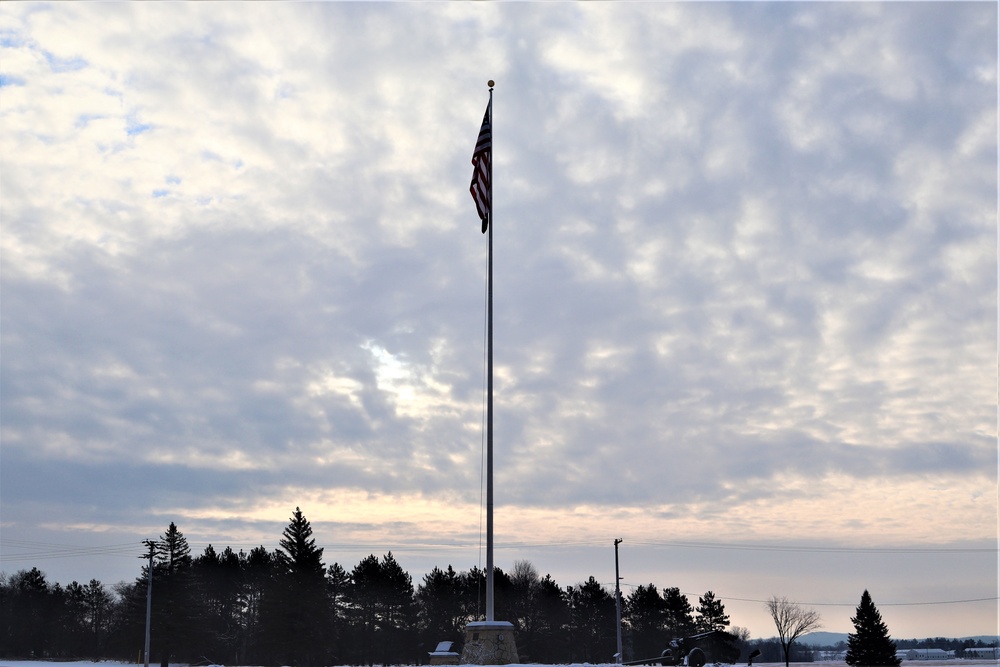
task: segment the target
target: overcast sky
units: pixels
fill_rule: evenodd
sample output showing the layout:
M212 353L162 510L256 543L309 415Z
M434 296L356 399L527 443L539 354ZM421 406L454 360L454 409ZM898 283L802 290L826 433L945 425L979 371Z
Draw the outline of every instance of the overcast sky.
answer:
M0 229L2 571L39 566L53 582L130 580L140 574L141 540L159 537L173 520L195 548L275 546L296 505L310 518L326 562L353 568L366 554L392 552L418 583L433 566L480 566L486 243L469 190L472 152L494 78L496 563L506 570L523 558L567 587L591 577L614 586L614 538L620 538L624 592L645 583L720 596L735 625L773 636L762 602L773 594L816 606L827 630L845 632L867 587L895 638L997 633L997 3L758 3L741 4L3 3L0 7Z

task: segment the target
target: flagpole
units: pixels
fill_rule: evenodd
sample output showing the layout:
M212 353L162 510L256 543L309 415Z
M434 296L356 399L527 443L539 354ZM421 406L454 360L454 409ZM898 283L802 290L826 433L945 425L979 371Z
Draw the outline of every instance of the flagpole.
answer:
M488 234L487 303L487 353L486 506L487 521L486 596L485 621L470 621L466 627L466 640L462 649L461 664L492 665L508 665L519 661L513 623L495 620L494 587L494 515L493 454L493 277L492 108L494 81L488 81L490 97L477 140L472 162L474 167L470 191L476 203L477 212L482 224L482 234Z
M488 298L487 374L487 513L487 551L486 622L494 621L494 569L493 538L493 508L494 504L493 491L493 268L493 240L492 154L489 163L489 181L491 193L489 198L488 215ZM491 141L492 147L492 102L494 81L488 81L490 96L489 106Z

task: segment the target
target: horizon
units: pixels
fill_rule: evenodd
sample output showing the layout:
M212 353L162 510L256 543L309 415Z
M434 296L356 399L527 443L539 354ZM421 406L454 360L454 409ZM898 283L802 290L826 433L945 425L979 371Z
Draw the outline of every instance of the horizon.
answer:
M370 554L380 556L391 552L401 566L412 578L415 591L434 566L445 570L450 565L458 572L468 571L474 567L485 568L485 554L480 555L476 562L461 566L457 561L433 562L427 553L452 553L452 547L437 552L427 545L422 545L415 551L411 545L395 545L399 548L380 548L373 544L360 544L350 548L343 544L325 545L317 538L317 546L323 550L323 563L327 567L337 563L350 572L351 568ZM711 589L723 604L731 619L731 627L746 627L752 631L752 638L764 640L773 638L773 623L762 608L766 600L751 600L729 597L718 587L710 587L700 591L687 590L684 586L678 586L694 608L698 606L698 598ZM826 601L817 603L808 601L796 601L804 607L813 608L820 612L824 623L821 629L807 635L827 633L845 635L853 631L850 621L862 594L858 592L858 601L833 603ZM898 605L890 601L882 603L874 596L875 602L888 626L892 639L915 639L985 637L1000 636L1000 628L997 633L969 631L949 634L932 631L924 634L902 635L894 629L904 622L907 605ZM551 575L561 589L581 584L593 575L607 590L614 592L612 560L610 572L583 572L571 579L558 576L547 570L538 567L538 563L530 558L513 558L509 562L498 560L496 566L509 574L515 560L527 560L537 567L540 576ZM178 525L178 529L185 537L191 549L192 558L196 558L211 544L217 553L228 547L238 553L242 551L247 552L260 545L271 551L279 548L276 539L271 543L224 543L219 541L203 542L190 540L182 526ZM137 559L133 577L120 577L110 580L95 576L73 577L66 581L51 578L45 567L34 565L47 576L50 585L57 582L64 586L72 581L85 582L95 577L109 587L120 581L131 582L141 577L141 562ZM623 568L622 595L624 599L639 585L655 584L661 595L665 587L672 587L677 584L665 581L642 581L626 576L627 572ZM702 545L662 545L657 549L670 548L682 550L739 551L740 547L735 545L706 544ZM740 621L749 617L748 611L758 611L763 618L753 629L748 623ZM812 554L831 554L836 559L842 559L845 555L843 551L818 548ZM517 548L523 553L530 553L533 547L527 545L507 546L500 544L501 553ZM107 545L101 548L121 555L123 546L128 551L128 545ZM409 564L415 559L425 563L425 569L419 572ZM974 602L981 606L996 605L996 597ZM769 550L761 545L747 545L745 549L755 552ZM8 576L21 569L29 569L34 566L29 564L14 570L0 569ZM830 620L835 618L840 620L839 629L831 629ZM626 556L628 543L622 543L623 561L627 560ZM62 557L53 555L56 560L72 560L81 556ZM543 546L535 545L535 549L552 550L553 544ZM867 558L876 554L863 549L860 554ZM942 600L938 608L948 608L953 604ZM313 538L316 539L316 523L310 520L313 530ZM341 558L331 558L327 555L333 552L340 554ZM558 562L561 549L555 549L556 555L554 560ZM136 558L140 556L123 555L122 560ZM576 543L568 548L577 549L582 546ZM779 552L786 547L773 547ZM303 510L304 517L309 518L307 512ZM157 541L162 534L156 536Z
M796 640L797 644L805 643L816 648L832 647L841 641L846 641L847 636L853 633L853 627L850 631L815 630L804 634ZM890 627L889 637L894 641L922 641L938 639L955 640L977 640L1000 643L1000 629L994 634L945 635L932 633L927 635L917 636L902 636L894 633ZM827 636L838 637L833 643L826 644L805 642L806 639ZM414 593L422 582L423 575L428 574L429 571L417 575L403 567L413 579ZM50 586L57 583L64 587L73 581L80 583L85 583L91 579L72 579L68 581L53 581L46 576L46 581ZM698 597L705 592L692 594L682 590L682 594L687 596L693 608L697 608ZM586 575L571 584L566 584L554 577L557 584L564 590L570 585L574 586L583 583L590 575ZM777 634L771 635L750 636L750 641L768 641L777 639ZM623 599L628 598L625 588L633 588L637 585L622 583L622 593ZM115 584L121 582L128 583L128 580L123 579L114 582L102 581L100 582L110 588ZM217 545L209 543L219 552L231 545ZM716 599L720 600L729 612L727 601L724 597L717 595ZM614 589L613 584L604 584L605 588L613 594ZM353 565L348 563L338 563L349 571ZM741 627L739 623L731 622L730 627L726 628L727 631L735 627ZM0 574L7 575L15 574L13 571L0 570ZM203 550L197 552L192 548L192 558L196 558ZM466 572L470 568L455 568L457 572ZM379 553L370 552L377 556L383 555L390 552ZM324 561L324 565L328 567L334 563ZM657 585L658 589L662 595L663 587ZM140 571L133 580L141 578ZM809 603L800 603L805 607L810 607ZM30 569L36 565L18 569ZM272 551L278 548L276 546L267 550ZM43 568L39 567L40 572L46 573ZM238 553L244 549L233 549ZM444 565L441 569L446 569L449 565ZM546 573L539 573L543 578Z

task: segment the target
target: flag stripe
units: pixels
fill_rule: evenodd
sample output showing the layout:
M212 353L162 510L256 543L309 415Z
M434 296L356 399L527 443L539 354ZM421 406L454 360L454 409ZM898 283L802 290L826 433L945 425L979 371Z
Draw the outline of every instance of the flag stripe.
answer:
M470 190L482 222L482 232L486 233L488 226L488 216L491 204L491 146L492 142L491 123L491 101L487 107L478 137L476 147L472 159L474 168Z

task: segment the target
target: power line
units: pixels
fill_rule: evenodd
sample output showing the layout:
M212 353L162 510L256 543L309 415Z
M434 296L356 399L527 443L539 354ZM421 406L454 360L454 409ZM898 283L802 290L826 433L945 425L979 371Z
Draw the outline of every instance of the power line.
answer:
M880 602L878 606L883 607L928 606L942 605L965 604L1000 600L1000 597L992 597L956 600L917 602L890 602L888 603ZM808 606L848 607L852 608L857 607L857 603L800 602L795 603ZM750 599L729 597L718 595L718 600L749 602L765 604L769 601L766 600ZM683 595L690 595L686 593Z
M883 607L928 606L962 604L997 601L1000 597L993 597L977 598L957 600L910 602L892 602L886 603L880 602L878 606ZM800 605L809 606L845 607L853 608L858 606L856 602L848 603L824 602L795 602ZM768 600L732 597L716 593L716 599L722 601L734 601L767 604ZM688 597L699 598L701 594L682 592L680 594ZM637 589L640 585L623 582L621 585ZM609 583L603 581L602 586L612 587Z
M632 544L647 546L707 549L756 551L792 552L803 553L846 553L899 554L909 553L916 554L977 553L997 553L1000 549L996 547L944 547L940 548L926 547L828 547L784 545L769 545L726 543L668 542L656 542L633 540Z
M56 544L40 542L4 539L3 544L4 549L17 549L16 553L0 554L0 562L31 560L44 560L62 558L113 555L130 556L135 554L137 547L135 543L127 543L107 545L85 546Z
M3 548L24 550L14 554L0 554L0 562L100 556L135 556L139 543L123 543L89 546L71 545L23 540L3 539ZM745 545L728 543L654 542L633 541L634 544L645 546L766 551L837 553L915 553L919 554L960 553L996 553L997 548L904 548L818 547L759 545ZM379 551L387 549L399 553L420 551L475 550L479 546L472 542L452 542L448 543L420 543L389 545L382 543L339 543L324 545L324 549L344 551ZM523 549L561 547L603 546L605 541L582 540L573 542L562 541L505 543L504 549ZM880 603L880 607L932 606L966 604L998 601L1000 597L988 597L956 600ZM766 604L767 600L717 595L720 600ZM800 602L809 606L856 607L856 603ZM207 547L213 542L187 542L191 547ZM252 549L260 545L236 544L235 549ZM623 586L636 588L640 585L622 582ZM699 597L696 593L682 593L690 597Z
M925 555L998 553L998 547L834 547L787 545L632 540L631 544L644 547L798 553L879 554L916 554ZM58 544L21 540L4 539L2 543L5 550L16 549L17 553L0 554L0 562L34 559L47 559L109 555L133 555L136 549L133 543L87 546ZM398 552L421 552L475 550L480 548L476 542L429 542L389 544L383 543L333 543L322 546L326 549L336 551L388 550ZM571 541L537 541L506 542L496 548L505 550L522 549L573 548L588 546L604 546L606 540L590 539ZM254 549L258 543L230 545L231 548ZM204 547L215 542L188 542L191 547Z

